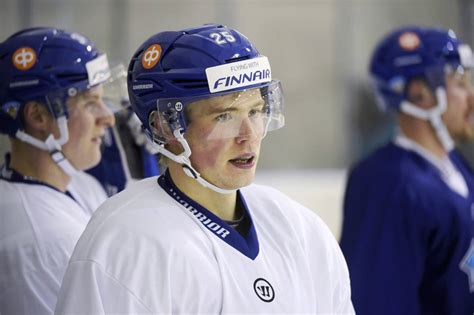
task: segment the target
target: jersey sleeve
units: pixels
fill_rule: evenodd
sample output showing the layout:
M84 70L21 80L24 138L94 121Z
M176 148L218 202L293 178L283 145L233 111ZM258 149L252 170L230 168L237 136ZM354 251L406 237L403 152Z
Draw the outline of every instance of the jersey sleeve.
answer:
M323 221L314 213L310 210L295 203L296 207L300 207L302 215L301 219L302 235L302 241L307 253L310 269L314 271L312 282L315 289L315 299L319 300L318 307L318 312L324 314L331 314L344 315L355 314L351 299L351 291L348 268L345 260L338 243L329 229Z
M37 185L10 184L0 181L0 195L0 269L0 314L53 314L61 283L70 257L76 243L86 224L87 217L83 215L82 211L72 199L48 187Z
M330 278L328 280L328 286L331 290L330 303L325 311L326 312L331 314L346 315L355 313L351 298L351 289L348 268L339 246L332 234L327 237L326 259L328 260L328 274ZM313 258L317 260L317 257ZM330 233L329 229L327 232Z
M350 285L349 274L346 262L338 245L336 241L332 239L333 243L332 247L334 260L335 260L333 273L334 277L333 304L334 314L355 314L351 298L351 289Z
M107 273L100 265L92 261L75 261L70 263L62 284L55 312L56 315L63 315L86 314L90 315L107 314L151 314L153 313L134 293L112 276Z
M21 270L14 270L12 264L7 268L1 268L3 274L0 280L0 313L9 314L34 314L43 315L52 314L61 282L61 278L64 273L64 268L58 267L56 268L46 267L38 263L34 272L26 273ZM24 262L20 261L16 261L18 268L24 267Z

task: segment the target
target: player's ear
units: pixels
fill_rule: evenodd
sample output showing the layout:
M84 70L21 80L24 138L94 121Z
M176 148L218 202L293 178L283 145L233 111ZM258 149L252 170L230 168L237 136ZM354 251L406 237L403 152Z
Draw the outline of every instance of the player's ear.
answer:
M51 130L52 117L50 113L46 107L42 104L36 101L29 101L23 106L22 115L23 122L25 126L26 131L31 134L44 133L49 134Z
M424 109L430 108L436 105L436 99L434 93L424 80L420 79L417 79L410 81L407 87L407 97L410 102Z

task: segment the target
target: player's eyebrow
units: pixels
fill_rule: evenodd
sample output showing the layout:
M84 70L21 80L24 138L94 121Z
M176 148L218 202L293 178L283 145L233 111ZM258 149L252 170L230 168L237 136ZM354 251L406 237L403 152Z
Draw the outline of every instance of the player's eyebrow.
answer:
M239 111L238 105L237 107L233 105L228 107L223 107L217 106L209 107L205 112L205 114L211 115L226 112L235 112ZM248 105L248 109L253 109L258 108L264 105L264 101L261 99L252 102L253 104L249 106Z
M206 111L205 113L210 115L215 114L226 112L234 112L238 111L236 107L232 106L230 107L212 107L207 110Z

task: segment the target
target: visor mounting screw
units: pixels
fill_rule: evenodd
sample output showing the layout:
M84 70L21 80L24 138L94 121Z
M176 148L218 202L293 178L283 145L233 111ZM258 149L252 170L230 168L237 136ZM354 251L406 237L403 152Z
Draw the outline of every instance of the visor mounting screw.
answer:
M183 108L183 104L181 102L177 102L176 101L175 106L176 111L180 112L180 110L181 112Z
M77 95L77 89L72 87L70 88L69 88L67 92L69 97L73 97Z

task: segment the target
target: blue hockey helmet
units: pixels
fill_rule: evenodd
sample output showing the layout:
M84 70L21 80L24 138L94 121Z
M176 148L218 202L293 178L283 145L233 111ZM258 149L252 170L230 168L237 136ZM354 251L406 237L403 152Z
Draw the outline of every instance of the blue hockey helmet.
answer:
M129 66L128 77L128 89L132 107L148 131L152 133L150 125L150 113L156 111L169 126L172 134L177 128L184 132L187 124L185 110L188 105L207 98L226 95L235 92L260 88L260 95L265 100L267 118L266 131L277 129L284 125L283 106L283 95L279 81L272 79L268 59L260 54L247 38L236 30L218 24L210 24L178 31L161 32L151 37L142 44L133 56ZM171 133L155 131L154 138L163 144L169 139L164 135ZM228 136L233 135L227 131Z
M194 178L202 185L220 193L228 193L233 191L220 188L204 180L191 164L190 160L191 150L184 136L189 123L187 109L193 106L222 106L225 110L243 108L242 113L233 116L226 114L216 119L215 127L206 140L237 137L248 131L255 135L263 137L268 131L280 128L284 125L283 106L283 94L279 80L272 80L270 65L268 59L259 52L246 37L234 29L216 24L208 24L179 31L161 32L152 36L141 45L133 56L129 66L127 80L131 106L143 124L148 133L158 145L157 150L162 154L182 165L186 174ZM178 156L164 147L173 138L181 143L183 150Z
M453 31L436 28L410 26L397 29L384 37L376 47L371 59L369 70L377 97L378 105L383 109L400 110L401 102L407 99L407 84L413 79L424 79L434 92L439 87L444 87L446 71L462 71L473 66L472 61L472 53L469 46L459 41Z
M40 27L27 29L17 32L0 44L0 132L18 139L42 150L48 151L54 161L62 170L71 175L76 171L62 153L62 147L69 139L67 123L68 114L67 109L67 102L69 98L100 85L103 92L101 99L107 106L100 106L94 109L93 114L97 117L113 115L111 111L119 110L127 99L124 92L120 95L121 88L125 92L125 70L120 71L120 66L111 70L106 55L100 53L92 42L87 38L77 33L73 33L53 28ZM59 132L59 139L52 134L45 139L38 139L26 132L22 116L23 105L31 101L35 101L45 106L57 121Z
M80 34L68 32L54 28L41 27L26 29L12 35L0 44L0 132L15 137L18 131L24 128L20 114L22 106L27 102L34 100L46 105L55 118L67 115L65 98L103 82L109 78L110 73L106 56L101 54L90 40Z

